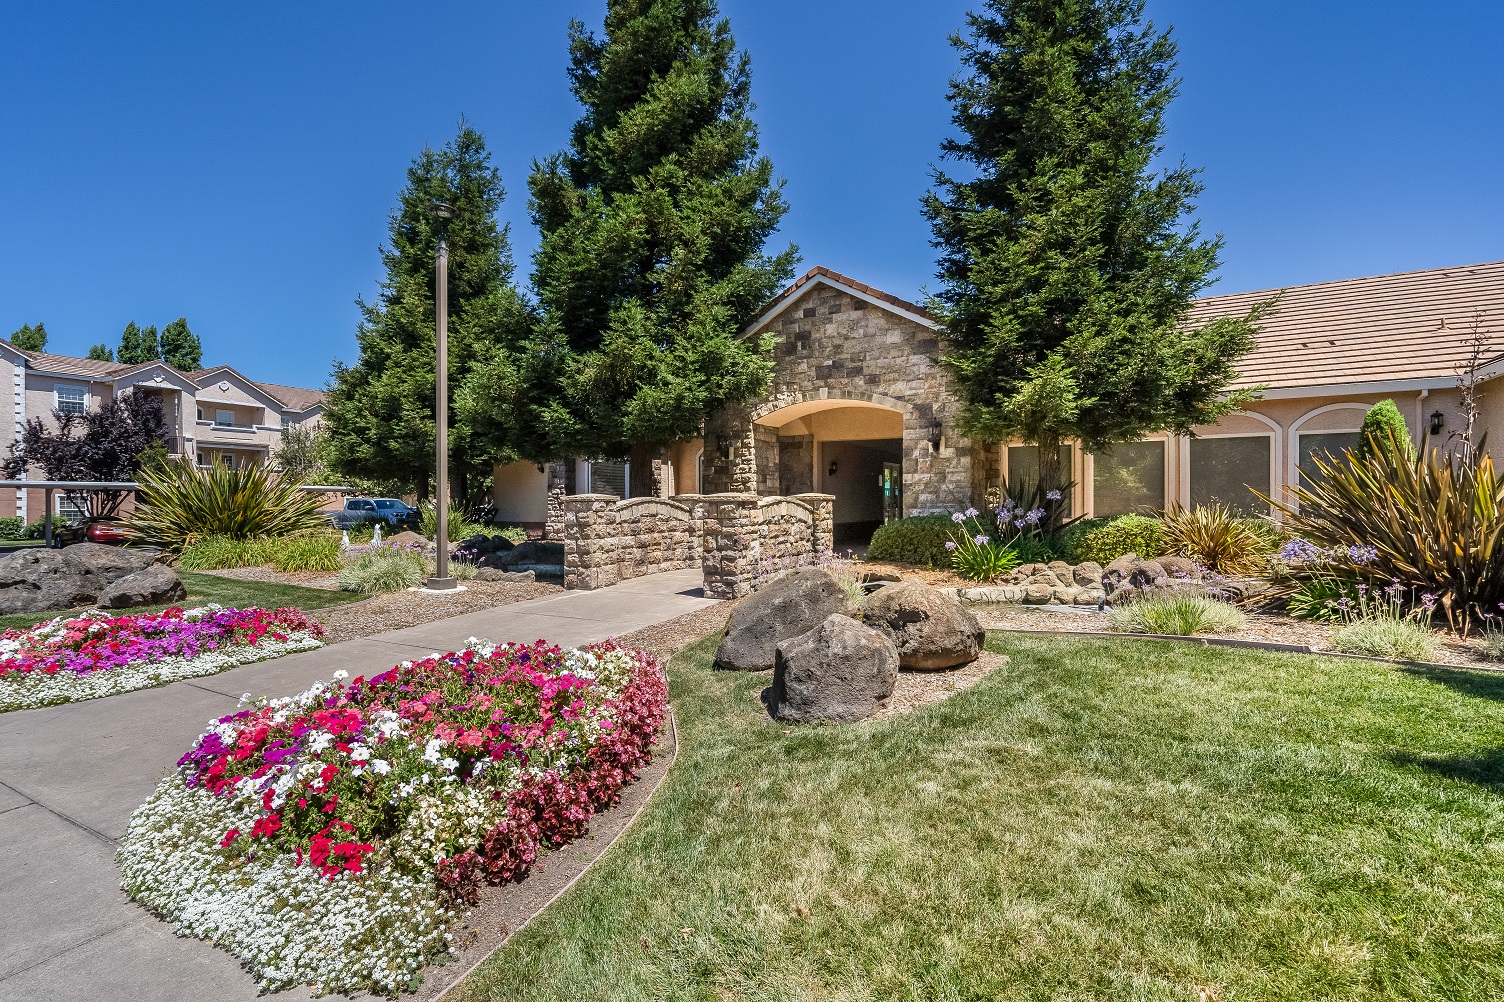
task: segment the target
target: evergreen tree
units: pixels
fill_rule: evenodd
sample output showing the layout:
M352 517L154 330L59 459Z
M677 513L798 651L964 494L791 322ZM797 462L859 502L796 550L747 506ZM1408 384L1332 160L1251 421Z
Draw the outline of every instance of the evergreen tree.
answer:
M1225 392L1238 358L1250 349L1264 303L1246 315L1193 326L1186 322L1187 306L1218 266L1221 239L1203 239L1191 214L1202 185L1184 162L1158 174L1150 166L1161 150L1165 111L1177 90L1174 41L1143 20L1143 0L987 0L981 13L968 14L968 33L952 37L964 67L948 88L959 137L943 142L943 156L965 166L955 176L939 170L922 206L932 228L942 286L931 305L943 320L945 355L965 404L963 429L984 442L1017 437L1040 446L1042 486L1060 485L1059 445L1074 438L1092 450L1167 429L1182 433L1238 408L1250 394ZM1042 407L1047 400L1068 401L1069 406Z
M35 325L26 324L12 333L9 340L17 348L25 351L38 352L45 352L47 337L44 323L39 322Z
M97 344L90 347L86 357L92 360L109 361L114 362L114 351L106 344Z
M428 210L434 200L453 204L457 213L446 229L449 254L449 381L453 393L474 370L522 339L530 321L529 311L512 283L513 267L506 228L495 217L506 193L481 135L462 120L457 136L440 150L425 148L407 170L407 183L389 220L389 245L381 250L387 275L375 303L360 302L363 318L357 333L360 354L353 366L336 363L326 413L329 461L343 475L387 481L401 479L426 498L434 468L435 351L434 288L437 223ZM477 441L460 407L450 407L450 442L453 495L470 501L487 487L493 462L504 457L491 441Z
M584 108L567 149L535 165L530 181L532 216L542 232L533 281L546 317L533 342L519 357L521 366L492 381L490 395L513 407L514 450L532 461L567 455L633 455L633 494L650 485L652 451L700 433L705 417L727 403L746 400L764 391L771 376L771 350L741 337L744 326L793 273L794 247L770 257L762 251L787 208L769 158L760 155L750 91L750 64L712 0L609 0L601 39L576 22L570 26L571 89Z
M185 317L180 317L165 326L161 332L160 343L160 357L168 364L181 371L194 371L202 368L202 348L200 340L189 328Z
M127 324L122 334L119 348L116 353L116 360L124 364L135 365L157 360L162 357L158 341L158 332L155 326L140 328L132 321Z
M1415 460L1416 450L1404 417L1393 400L1387 398L1377 403L1367 411L1360 428L1359 440L1353 451L1354 456L1361 459L1380 452L1393 454L1396 450L1407 462Z

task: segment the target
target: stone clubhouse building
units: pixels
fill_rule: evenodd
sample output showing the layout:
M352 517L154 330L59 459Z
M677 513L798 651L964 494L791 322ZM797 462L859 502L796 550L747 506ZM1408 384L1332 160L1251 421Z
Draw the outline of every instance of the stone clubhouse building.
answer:
M1504 442L1504 398L1494 405L1486 383L1504 369L1504 261L1203 298L1192 306L1190 322L1243 313L1255 302L1279 295L1279 304L1241 364L1234 388L1259 388L1258 401L1191 436L1158 435L1093 455L1067 444L1062 458L1073 482L1072 510L1092 517L1223 501L1248 512L1267 511L1252 491L1275 495L1313 473L1312 456L1353 446L1366 409L1386 397L1398 404L1417 443L1425 433L1441 444L1462 425L1459 376L1470 355L1475 327L1490 339L1477 375L1484 382L1481 427L1490 442ZM776 342L774 383L764 399L715 415L700 438L673 446L654 464L659 497L735 492L763 496L832 495L836 545L864 544L876 526L904 516L980 506L1005 483L1032 479L1039 463L1035 447L1016 443L986 445L969 441L955 427L960 406L942 364L938 322L925 308L817 266L777 296L747 329L748 335L771 334ZM561 497L576 494L627 496L628 469L619 461L583 459L542 467L520 462L496 468L494 487L499 519L541 528L558 515Z

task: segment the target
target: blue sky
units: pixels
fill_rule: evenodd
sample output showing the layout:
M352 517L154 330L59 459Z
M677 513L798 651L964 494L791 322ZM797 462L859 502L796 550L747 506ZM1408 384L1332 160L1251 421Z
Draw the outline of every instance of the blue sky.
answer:
M149 4L7 5L0 22L0 331L45 320L53 351L82 354L93 342L115 343L126 321L161 324L184 314L205 343L207 363L229 363L262 380L322 386L333 358L353 358L357 296L375 294L386 216L410 159L425 143L442 144L464 114L487 135L511 196L504 207L522 276L537 238L526 215L526 175L532 159L561 147L576 113L564 76L568 17L599 24L604 2L368 4L312 5ZM1171 111L1167 153L1203 169L1202 226L1227 237L1219 293L1504 258L1504 63L1497 58L1504 8L1495 3L1149 1L1149 16L1174 28L1181 47L1182 95ZM764 147L785 179L792 208L780 237L799 244L805 268L820 263L905 297L931 282L933 254L917 204L949 121L943 88L957 61L946 41L969 5L949 0L902 4L722 0L740 44L750 51Z

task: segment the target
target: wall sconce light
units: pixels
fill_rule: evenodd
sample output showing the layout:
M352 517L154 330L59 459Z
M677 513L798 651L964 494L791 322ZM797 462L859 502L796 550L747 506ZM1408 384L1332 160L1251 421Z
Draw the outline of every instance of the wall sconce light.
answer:
M1435 435L1440 434L1444 426L1444 414L1439 409L1431 414L1430 419L1430 434Z
M720 458L725 459L729 459L731 455L731 441L730 437L724 434L716 434L716 451Z
M930 440L933 453L938 454L943 446L943 433L938 430Z
M828 470L828 475L834 477L837 473L838 469L838 465L837 461L833 460L830 463Z

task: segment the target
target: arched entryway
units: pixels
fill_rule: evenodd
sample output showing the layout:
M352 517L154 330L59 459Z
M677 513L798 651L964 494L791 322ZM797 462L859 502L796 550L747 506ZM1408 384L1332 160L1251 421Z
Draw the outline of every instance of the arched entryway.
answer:
M821 398L767 405L752 414L757 464L759 493L789 495L813 492L834 495L834 533L837 546L865 546L878 526L903 516L904 413L899 408L871 400L843 398Z

